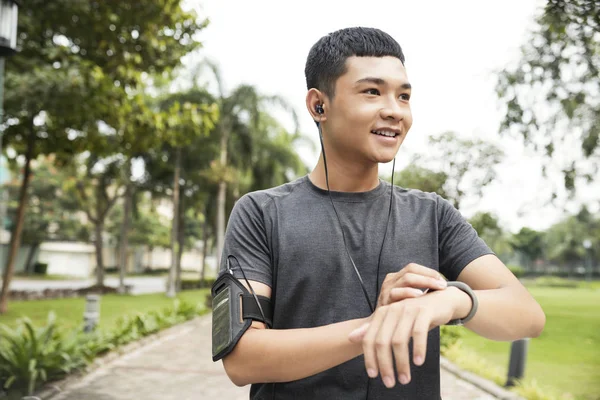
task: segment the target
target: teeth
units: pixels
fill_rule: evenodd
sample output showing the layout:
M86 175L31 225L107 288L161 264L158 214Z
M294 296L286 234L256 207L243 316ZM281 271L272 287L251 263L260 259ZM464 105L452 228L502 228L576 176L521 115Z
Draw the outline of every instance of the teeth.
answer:
M385 136L390 137L395 137L396 134L394 132L386 131L371 131L376 134Z

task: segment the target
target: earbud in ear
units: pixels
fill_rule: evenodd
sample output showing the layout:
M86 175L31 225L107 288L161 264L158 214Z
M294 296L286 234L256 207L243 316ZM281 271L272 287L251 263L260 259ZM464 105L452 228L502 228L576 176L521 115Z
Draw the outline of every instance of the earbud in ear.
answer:
M315 107L316 112L319 114L323 114L324 112L323 106L321 104L317 104Z

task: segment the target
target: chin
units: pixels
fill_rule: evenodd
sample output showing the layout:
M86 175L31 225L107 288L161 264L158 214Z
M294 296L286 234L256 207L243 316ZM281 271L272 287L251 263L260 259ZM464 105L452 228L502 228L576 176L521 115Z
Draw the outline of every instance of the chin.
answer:
M385 154L379 154L374 157L374 159L377 163L381 163L383 164L391 162L396 157L397 153L397 151L392 153L390 152L385 152Z

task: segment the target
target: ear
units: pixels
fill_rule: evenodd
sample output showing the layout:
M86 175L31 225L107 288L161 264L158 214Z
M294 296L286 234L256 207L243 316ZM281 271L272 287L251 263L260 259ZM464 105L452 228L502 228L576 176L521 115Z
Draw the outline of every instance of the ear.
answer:
M326 109L327 111L326 102L326 96L322 92L315 88L311 88L307 93L306 98L306 105L309 112L311 116L315 122L323 122L327 119L326 114L327 116ZM317 111L317 105L321 105L324 111L321 115Z

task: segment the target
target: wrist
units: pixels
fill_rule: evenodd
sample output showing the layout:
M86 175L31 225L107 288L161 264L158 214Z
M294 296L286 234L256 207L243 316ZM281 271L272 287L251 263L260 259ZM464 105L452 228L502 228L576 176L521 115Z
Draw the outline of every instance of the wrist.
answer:
M445 289L448 293L450 297L449 303L452 307L452 315L451 320L463 319L467 317L473 307L473 303L469 295L465 292L457 287L450 286Z

